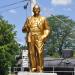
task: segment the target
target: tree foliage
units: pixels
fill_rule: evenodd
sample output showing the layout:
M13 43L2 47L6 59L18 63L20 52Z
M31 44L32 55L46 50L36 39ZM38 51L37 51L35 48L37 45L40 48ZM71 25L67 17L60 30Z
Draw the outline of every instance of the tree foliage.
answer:
M54 16L48 17L49 24L51 28L52 32L51 36L50 34L46 43L46 47L45 47L48 51L47 50L47 54L51 55L55 54L53 53L57 51L58 53L59 51L60 56L62 54L62 50L66 48L72 48L72 50L75 46L74 47L75 40L74 36L75 38L74 34L75 36L75 29L74 31L75 25L75 21L71 20L73 19L68 19L70 18L63 15L56 15L58 16ZM59 21L57 18L61 19L63 22Z
M3 75L7 75L8 69L8 67L13 66L15 62L15 56L18 52L19 54L19 47L17 41L15 40L16 36L16 31L14 31L15 25L9 24L8 21L4 20L1 16L0 18L0 74Z

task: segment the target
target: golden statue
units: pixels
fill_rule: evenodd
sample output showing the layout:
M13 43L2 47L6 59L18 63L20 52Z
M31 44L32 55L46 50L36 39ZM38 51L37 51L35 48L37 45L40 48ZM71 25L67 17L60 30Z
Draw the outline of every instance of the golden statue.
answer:
M30 69L32 72L43 72L44 62L44 55L43 57L44 53L43 50L44 52L44 46L45 40L47 37L50 31L50 29L48 25L48 22L45 17L41 16L40 15L40 7L37 5L36 4L33 8L33 11L34 15L30 17L28 17L26 21L22 30L23 32L27 32L27 38L28 52L29 56L28 54L29 57Z

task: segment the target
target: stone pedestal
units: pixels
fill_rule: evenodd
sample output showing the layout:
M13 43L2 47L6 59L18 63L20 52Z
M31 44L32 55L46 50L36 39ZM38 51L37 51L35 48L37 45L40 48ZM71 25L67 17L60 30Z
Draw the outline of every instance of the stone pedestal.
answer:
M26 72L18 72L18 74L16 75L58 75L55 73L38 73Z

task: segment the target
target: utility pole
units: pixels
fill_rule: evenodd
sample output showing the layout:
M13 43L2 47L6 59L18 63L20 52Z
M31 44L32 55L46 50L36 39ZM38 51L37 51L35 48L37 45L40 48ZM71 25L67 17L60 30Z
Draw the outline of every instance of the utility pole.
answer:
M33 15L33 14L32 10L35 4L37 4L37 0L30 0L31 11L31 15Z
M31 15L33 15L33 13L32 11L35 4L37 4L37 0L26 0L26 1L29 1L29 3L28 3L24 6L24 9L26 9L26 13L27 13L27 6L28 6L28 4L30 5ZM27 15L27 14L26 14Z

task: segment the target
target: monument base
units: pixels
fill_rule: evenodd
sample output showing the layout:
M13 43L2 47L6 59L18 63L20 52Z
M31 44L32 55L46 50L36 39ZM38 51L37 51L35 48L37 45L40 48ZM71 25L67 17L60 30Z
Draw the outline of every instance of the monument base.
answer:
M18 74L16 75L57 75L57 73L39 73L33 72L35 73L29 72L18 72Z

